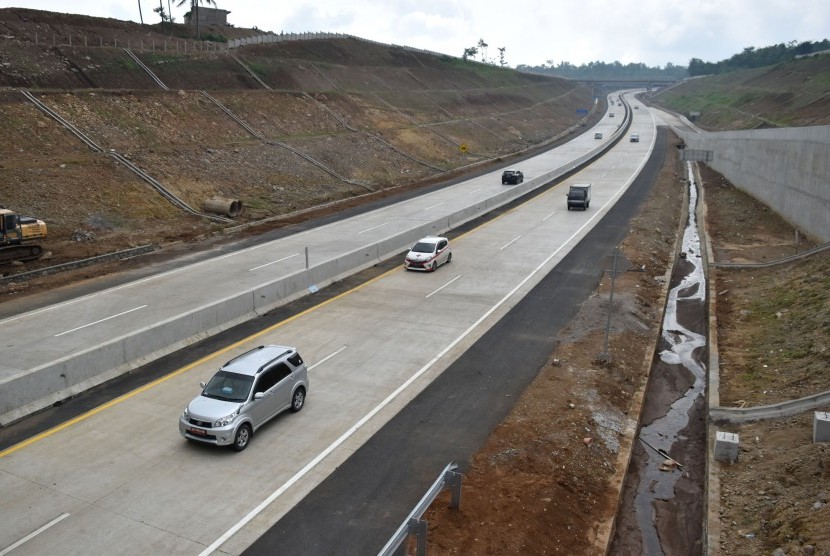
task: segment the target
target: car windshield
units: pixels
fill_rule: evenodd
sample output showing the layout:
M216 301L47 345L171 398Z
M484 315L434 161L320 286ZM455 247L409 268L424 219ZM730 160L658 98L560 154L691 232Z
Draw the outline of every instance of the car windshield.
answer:
M211 398L233 402L243 402L247 400L253 381L253 377L225 371L219 371L210 381L203 390L202 395Z
M418 253L434 253L436 244L434 243L419 242L410 250Z

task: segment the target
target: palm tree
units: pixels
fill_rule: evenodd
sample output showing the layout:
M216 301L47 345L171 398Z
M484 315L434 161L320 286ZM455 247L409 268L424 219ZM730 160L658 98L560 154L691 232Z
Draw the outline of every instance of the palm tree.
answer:
M185 4L185 3L190 2L191 6L191 18L195 18L196 24L196 31L197 39L201 38L200 37L199 25L198 8L198 4L205 4L209 5L216 6L215 0L181 0L175 5L179 7Z

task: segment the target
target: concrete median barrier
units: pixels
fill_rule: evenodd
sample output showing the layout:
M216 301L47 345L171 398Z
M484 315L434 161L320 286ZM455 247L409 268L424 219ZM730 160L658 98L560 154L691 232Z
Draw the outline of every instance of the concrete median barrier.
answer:
M569 163L566 167L559 168L514 187L508 188L491 198L474 202L468 206L385 239L365 246L227 298L220 299L166 321L153 324L123 337L108 339L83 351L59 358L41 367L17 372L0 382L0 426L10 423L202 339L286 304L308 293L311 286L322 287L406 251L421 237L443 234L515 199L573 170L577 164ZM579 159L579 165L599 154L601 148Z

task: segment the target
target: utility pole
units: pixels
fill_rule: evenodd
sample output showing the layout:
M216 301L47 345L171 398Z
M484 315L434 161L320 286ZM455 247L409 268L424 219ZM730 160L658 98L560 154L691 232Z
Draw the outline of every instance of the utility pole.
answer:
M613 308L613 303L615 284L615 279L617 271L617 265L618 249L614 248L613 267L611 277L611 286L609 298L609 303L603 347L602 351L599 356L600 360L607 363L611 361L611 356L608 350L609 337L610 333L611 319Z

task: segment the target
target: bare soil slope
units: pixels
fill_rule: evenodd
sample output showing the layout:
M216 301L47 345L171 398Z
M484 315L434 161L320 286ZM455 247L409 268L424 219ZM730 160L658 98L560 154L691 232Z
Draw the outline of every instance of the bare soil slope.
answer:
M276 56L263 46L239 54L274 91L262 90L220 52L140 52L143 60L182 90L160 91L117 50L72 47L34 44L34 32L54 31L62 38L77 32L65 17L28 10L0 10L0 85L37 88L37 96L66 115L106 149L114 148L136 161L194 205L208 195L239 196L248 208L243 220L250 221L343 199L357 204L377 195L435 180L470 163L493 160L565 133L590 93L565 83L398 51L379 53L356 64L353 48L369 48L354 40L281 45ZM672 260L685 181L670 145L667 166L621 247L633 270L616 278L610 364L599 360L608 305L609 279L583 307L532 386L468 467L460 511L446 511L444 499L429 512L431 554L596 554L615 509L624 444L634 441L632 423L640 412L635 394L642 389L663 304L664 276ZM54 262L142 243L197 239L215 231L217 225L179 213L106 155L89 150L13 90L0 91L0 118L9 123L0 137L0 189L3 204L48 220ZM830 389L827 300L830 255L764 270L715 271L722 403L755 405ZM781 547L788 554L830 554L828 490L830 449L810 443L809 416L732 428L744 438L739 463L723 469L721 553L764 554ZM793 252L795 232L762 206L704 168L706 220L717 260L768 261ZM133 44L151 40L142 27L120 22L108 31ZM268 140L253 137L198 91L206 89ZM284 143L330 163L346 181L275 144ZM80 244L70 239L76 229L96 238ZM182 86L183 69L198 68L188 86ZM802 104L822 108L824 99Z
M0 9L0 119L8 124L0 138L0 204L48 223L50 233L45 245L52 258L17 268L15 272L140 245L197 240L229 226L180 211L110 154L121 154L198 212L213 197L241 201L244 210L235 223L254 223L331 203L440 181L473 165L500 164L503 158L566 136L580 124L576 109L591 105L590 90L563 80L522 74L517 71L348 38L291 41L233 49L183 47L151 26L30 10ZM28 88L40 102L72 124L97 146L90 148L16 89ZM127 46L170 90L164 90L122 47Z

